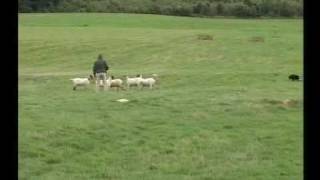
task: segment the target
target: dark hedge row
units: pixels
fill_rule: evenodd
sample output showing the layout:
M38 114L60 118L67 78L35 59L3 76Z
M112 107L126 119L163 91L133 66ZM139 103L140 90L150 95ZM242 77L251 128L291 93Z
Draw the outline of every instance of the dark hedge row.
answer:
M114 12L135 13L158 14L184 16L226 16L249 17L258 17L262 16L277 17L299 17L303 16L303 0L19 0L19 12L29 13L30 12Z

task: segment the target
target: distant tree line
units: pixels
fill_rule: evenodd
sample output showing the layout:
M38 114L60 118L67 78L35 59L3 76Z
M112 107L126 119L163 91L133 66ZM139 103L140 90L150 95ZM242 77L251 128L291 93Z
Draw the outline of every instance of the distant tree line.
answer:
M34 12L114 12L133 13L156 14L186 16L205 16L209 17L218 16L255 17L259 17L263 16L272 17L303 17L303 0L19 0L19 12L27 13Z

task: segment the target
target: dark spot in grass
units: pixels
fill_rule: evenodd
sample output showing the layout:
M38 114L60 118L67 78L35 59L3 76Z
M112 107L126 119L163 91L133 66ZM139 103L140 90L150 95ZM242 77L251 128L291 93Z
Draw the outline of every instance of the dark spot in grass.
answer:
M47 164L56 164L61 162L61 160L52 158L48 159L46 161Z
M151 164L149 167L150 170L154 170L158 169L156 165L155 164Z
M264 160L270 160L271 158L267 156L262 156L261 159Z
M86 131L86 134L92 135L95 134L94 132L90 131Z
M69 145L71 146L71 147L76 149L80 149L81 147L77 144L73 143Z
M257 137L257 140L261 142L262 141L270 139L273 139L273 136L265 136L261 137Z
M199 34L198 37L199 40L213 40L213 36L206 34Z
M110 118L110 116L108 115L103 115L104 120L105 119Z
M38 153L32 152L27 152L25 153L28 158L38 157L40 155Z
M88 24L82 24L84 25L80 25L83 27L88 27Z
M136 126L137 129L141 130L145 130L147 128L140 126Z
M227 105L231 105L231 104L223 102L217 104L219 105L223 105L223 106Z
M286 107L280 106L278 108L279 110L283 110L286 111L288 109Z
M172 109L171 112L176 113L180 113L182 111L177 109Z
M273 105L280 104L281 104L281 101L277 100L267 99L263 99L262 102L265 103Z
M140 140L136 143L139 145L141 145L145 144L145 141L144 140Z
M284 172L280 172L281 177L282 176L286 176L288 174Z
M263 37L257 36L255 37L251 37L250 40L252 42L264 42L265 41Z
M166 152L164 153L169 154L171 154L175 151L171 149L168 149L164 151Z
M133 129L132 134L137 135L139 135L141 132L138 130L134 130Z
M132 102L130 103L135 103L140 102L138 100L134 99L130 101Z
M233 109L228 108L223 110L225 111L223 112L229 112Z
M232 129L234 127L230 125L226 125L222 127L225 129Z
M274 137L272 136L265 136L262 138L267 139L272 139Z

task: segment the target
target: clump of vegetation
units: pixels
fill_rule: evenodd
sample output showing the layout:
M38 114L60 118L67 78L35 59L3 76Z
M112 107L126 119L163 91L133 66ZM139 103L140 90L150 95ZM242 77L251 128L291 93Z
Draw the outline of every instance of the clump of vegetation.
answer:
M264 42L265 41L263 37L257 36L255 37L250 38L250 41L253 42Z
M280 100L267 99L263 99L262 102L263 103L271 105L278 105L282 104L282 101Z
M299 105L299 101L298 100L290 99L286 99L282 101L282 105L286 107L295 107Z
M213 36L212 35L204 34L199 34L198 37L199 40L213 40Z
M270 105L275 105L285 107L297 107L301 102L298 100L290 99L280 100L264 99L263 98L262 102Z

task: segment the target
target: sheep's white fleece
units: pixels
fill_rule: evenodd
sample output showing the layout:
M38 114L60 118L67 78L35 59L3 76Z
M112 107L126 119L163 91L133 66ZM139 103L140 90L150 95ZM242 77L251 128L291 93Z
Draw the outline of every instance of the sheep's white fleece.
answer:
M73 85L76 86L86 85L90 84L90 82L88 78L74 78L69 80L73 81Z

